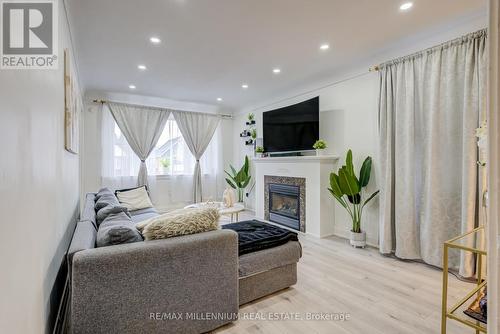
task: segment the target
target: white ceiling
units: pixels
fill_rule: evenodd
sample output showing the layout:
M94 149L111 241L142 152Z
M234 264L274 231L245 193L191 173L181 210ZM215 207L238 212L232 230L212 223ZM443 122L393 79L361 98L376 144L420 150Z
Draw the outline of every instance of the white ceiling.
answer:
M392 43L441 23L457 19L471 13L485 10L485 0L414 0L414 7L404 14L398 10L402 1L394 0L133 0L67 0L71 26L82 83L87 91L133 92L127 87L132 83L138 88L132 93L191 102L217 104L216 97L224 98L221 105L227 108L240 109L287 93L304 85L328 77ZM161 38L162 42L159 46L150 45L149 38L154 35ZM327 41L331 47L327 52L319 51L319 45ZM137 64L144 64L149 68L145 71L138 71ZM283 71L278 76L271 72L275 66ZM244 91L241 87L242 83L248 83L249 88Z

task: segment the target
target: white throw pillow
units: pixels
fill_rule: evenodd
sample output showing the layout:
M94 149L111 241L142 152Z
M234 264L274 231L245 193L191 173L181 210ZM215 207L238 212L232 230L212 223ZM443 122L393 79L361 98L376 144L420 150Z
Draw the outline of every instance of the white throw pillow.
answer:
M133 189L124 191L117 191L116 195L120 203L130 211L153 207L152 203L146 190L145 186L144 186Z

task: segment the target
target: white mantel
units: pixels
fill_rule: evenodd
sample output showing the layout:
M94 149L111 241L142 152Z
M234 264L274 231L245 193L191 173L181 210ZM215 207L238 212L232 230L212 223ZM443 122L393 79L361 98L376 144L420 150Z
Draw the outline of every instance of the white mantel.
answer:
M306 233L318 237L325 237L334 234L334 200L328 190L329 184L329 176L336 166L338 160L338 156L302 156L298 157L277 157L255 158L253 160L255 167L255 193L256 203L255 212L258 219L264 220L264 197L265 193L264 184L264 175L288 177L297 177L306 179L306 214L305 218L306 222Z
M273 157L255 158L251 159L256 163L267 163L288 162L298 163L311 162L330 162L335 163L340 157L327 155L323 156L318 156L291 156Z

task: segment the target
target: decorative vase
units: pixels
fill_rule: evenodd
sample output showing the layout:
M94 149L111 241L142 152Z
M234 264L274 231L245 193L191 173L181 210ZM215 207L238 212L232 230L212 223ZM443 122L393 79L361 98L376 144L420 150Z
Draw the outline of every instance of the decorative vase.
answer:
M316 149L316 155L318 156L322 156L326 155L326 153L325 149Z
M231 188L226 188L223 193L223 202L224 206L228 208L233 206L236 201L236 196L234 190Z
M350 232L350 243L353 247L358 248L364 248L366 245L366 233L363 231L359 232L359 233L351 231Z

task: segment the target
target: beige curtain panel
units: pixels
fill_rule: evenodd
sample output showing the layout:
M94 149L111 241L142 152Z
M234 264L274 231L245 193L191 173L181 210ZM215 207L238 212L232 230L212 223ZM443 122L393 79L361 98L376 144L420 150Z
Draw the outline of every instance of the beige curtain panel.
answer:
M218 125L220 121L220 117L216 115L190 112L174 111L172 112L182 135L190 151L196 159L193 180L193 203L202 202L202 174L199 160L200 160L213 137Z
M137 182L138 186L148 185L148 175L145 161L151 153L159 139L171 112L169 110L117 103L108 103L108 106L118 126L131 148L141 161Z
M478 151L475 129L479 126L486 110L486 76L487 70L486 31L482 30L418 53L382 64L380 68L380 93L379 116L381 176L380 211L380 251L385 254L394 252L397 257L405 259L419 259L431 265L442 266L443 242L477 226L481 217L480 200L482 192L477 163ZM450 265L460 269L460 274L466 277L474 276L475 258L468 252L450 254ZM469 245L473 247L477 240L470 240Z

